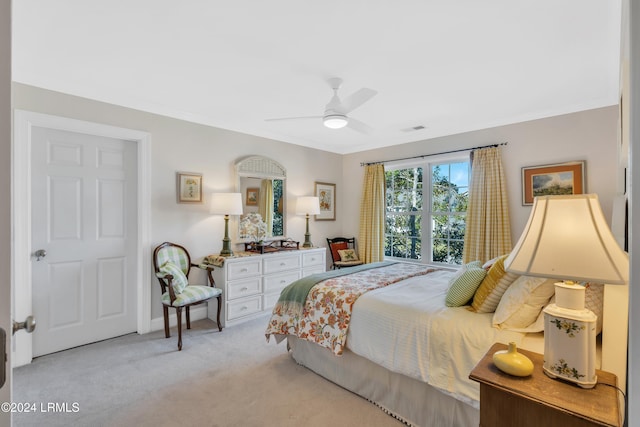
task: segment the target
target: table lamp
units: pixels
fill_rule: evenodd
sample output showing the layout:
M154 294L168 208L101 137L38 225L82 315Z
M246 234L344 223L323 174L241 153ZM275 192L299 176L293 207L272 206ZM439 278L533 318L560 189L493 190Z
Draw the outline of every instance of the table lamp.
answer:
M313 246L310 240L309 223L309 219L310 215L315 215L320 214L319 198L311 196L302 196L297 198L296 209L296 214L301 215L306 215L306 227L305 240L302 247L309 248Z
M230 215L242 215L243 209L241 193L212 193L210 205L210 214L224 215L225 225L225 232L223 240L223 246L220 255L225 257L233 255L230 245L230 240L228 232L228 223Z
M535 198L531 213L522 235L504 264L507 271L523 275L560 279L565 281L555 283L556 302L544 308L544 359L543 370L549 376L575 383L584 388L592 388L598 381L595 373L596 353L596 315L585 307L585 288L581 283L627 284L629 277L628 255L620 248L604 218L597 195L593 194L559 196L541 196Z

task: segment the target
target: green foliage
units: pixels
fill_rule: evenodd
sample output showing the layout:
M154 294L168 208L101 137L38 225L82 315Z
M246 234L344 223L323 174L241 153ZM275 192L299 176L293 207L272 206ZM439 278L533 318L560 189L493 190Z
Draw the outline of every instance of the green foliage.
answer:
M284 236L284 220L282 211L279 206L277 206L278 203L282 203L283 197L283 180L279 179L272 180L273 184L274 204L274 214L272 228L272 236Z

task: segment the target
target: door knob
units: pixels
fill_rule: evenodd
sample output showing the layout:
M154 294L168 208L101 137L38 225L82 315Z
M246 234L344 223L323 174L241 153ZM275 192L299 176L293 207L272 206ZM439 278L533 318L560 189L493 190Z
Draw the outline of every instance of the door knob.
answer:
M14 334L19 330L24 329L27 333L31 333L35 330L36 326L36 322L34 317L30 315L26 318L24 322L19 322L13 321L13 330L12 334Z
M46 257L47 253L46 250L42 249L38 249L34 254L36 258L36 261L39 261L45 257Z

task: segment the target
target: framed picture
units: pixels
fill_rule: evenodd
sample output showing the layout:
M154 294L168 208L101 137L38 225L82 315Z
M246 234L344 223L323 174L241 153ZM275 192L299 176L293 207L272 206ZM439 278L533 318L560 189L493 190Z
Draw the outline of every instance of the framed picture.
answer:
M247 188L246 191L246 205L249 206L256 206L258 205L259 195L259 188Z
M336 184L317 182L315 184L315 196L319 198L320 210L320 214L314 216L316 220L336 220Z
M202 174L185 172L177 172L177 203L203 203L202 192Z
M585 164L584 160L566 163L522 168L523 205L532 205L535 196L585 194L585 178L584 174Z

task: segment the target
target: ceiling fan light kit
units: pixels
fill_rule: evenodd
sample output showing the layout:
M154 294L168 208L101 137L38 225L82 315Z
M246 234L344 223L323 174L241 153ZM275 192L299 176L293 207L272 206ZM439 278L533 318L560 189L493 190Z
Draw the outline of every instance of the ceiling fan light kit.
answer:
M300 120L313 119L321 119L324 126L330 129L341 129L347 126L355 131L366 134L370 134L373 129L361 121L349 117L348 114L368 101L376 95L377 91L367 88L363 88L352 94L342 101L338 95L338 91L342 83L342 79L338 78L332 78L327 81L333 91L333 95L329 102L325 107L324 114L319 116L290 117L266 119L268 121Z
M339 129L344 127L348 124L348 120L346 116L337 114L327 115L323 117L323 123L325 127L332 129Z

